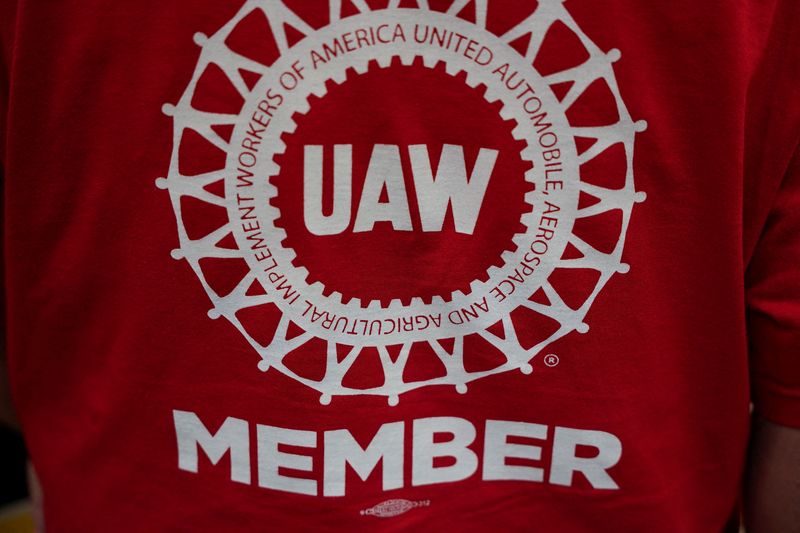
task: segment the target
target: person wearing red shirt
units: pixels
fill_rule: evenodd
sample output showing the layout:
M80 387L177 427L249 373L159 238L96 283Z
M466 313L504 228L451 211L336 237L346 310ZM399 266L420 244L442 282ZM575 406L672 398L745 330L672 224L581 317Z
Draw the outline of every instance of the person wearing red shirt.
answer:
M800 25L800 4L793 0L644 2L637 0L228 0L119 2L10 0L0 4L0 158L4 174L5 330L11 397L42 487L44 521L54 531L503 529L513 531L737 531L742 513L751 532L800 531Z

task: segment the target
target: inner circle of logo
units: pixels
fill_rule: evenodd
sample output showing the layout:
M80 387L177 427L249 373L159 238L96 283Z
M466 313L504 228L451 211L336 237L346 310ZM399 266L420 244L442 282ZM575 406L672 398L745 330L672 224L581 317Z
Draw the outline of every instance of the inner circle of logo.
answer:
M282 215L278 223L288 234L283 246L297 252L293 263L308 269L307 283L320 283L326 294L335 292L336 301L359 298L363 305L379 299L383 306L420 301L449 301L454 291L468 292L475 279L486 281L488 268L503 266L502 252L516 250L512 236L523 231L521 216L534 207L524 199L535 186L523 178L532 165L519 155L526 143L516 140L511 133L517 122L502 119L498 112L503 103L487 101L485 86L469 87L464 71L454 76L447 73L443 62L430 69L419 58L406 67L396 57L387 69L373 62L364 75L351 70L344 84L329 83L327 93L322 98L312 97L308 114L295 113L296 131L283 137L288 149L276 159L282 170L271 181L279 192L272 202ZM322 202L307 201L322 189L319 171L327 164L334 167L325 169L330 215L320 216ZM379 189L383 189L387 203L378 203Z
M177 105L165 105L163 111L174 118L174 143L169 175L156 184L169 190L178 222L180 245L172 257L189 261L213 303L209 317L224 317L234 324L260 355L259 369L275 369L319 391L324 404L337 395L384 395L395 405L401 393L428 385L448 384L465 393L469 381L515 369L530 374L532 359L554 341L574 331L588 332L584 316L611 275L627 272L628 266L620 261L632 205L644 200L644 193L635 191L632 167L634 136L647 125L632 121L617 88L612 64L621 57L618 51L603 52L585 36L559 0L540 1L538 8L500 36L490 32L488 21L488 0L474 0L474 22L458 16L470 1L456 0L443 12L431 10L423 0L414 8L399 7L399 0L390 1L385 9L372 9L363 1L352 2L357 12L344 18L341 2L330 0L329 23L317 29L279 0L249 0L229 23L212 36L195 35L203 51L192 81ZM345 84L348 74L364 75L372 64L387 68L396 61L405 66L419 61L430 69L440 65L471 88L481 88L487 104L496 102L501 119L515 124L511 132L522 148L519 155L531 168L518 177L529 184L518 232L511 237L515 249L503 252L497 263L469 284L469 289L443 297L364 301L345 297L310 280L306 265L299 264L279 219L290 215L277 208L279 163L296 128L297 115L309 113L311 98L325 98L331 83ZM548 30L559 22L576 35L588 58L577 66L543 75L536 68ZM268 66L231 48L231 36L253 12L265 16L280 55ZM567 118L570 109L595 81L607 86L617 121L605 126L580 126ZM197 101L202 79L211 68L221 70L244 104L230 114L200 110ZM625 162L623 187L604 188L583 179L584 166L614 145L622 146ZM615 210L623 214L612 249L601 250L574 231L577 223ZM550 280L555 271L569 272L587 268L597 273L595 284L579 305L568 304ZM226 156L223 165L202 171L187 172L188 135L197 135ZM185 204L192 199L225 209L225 220L211 231L193 232ZM377 352L382 379L365 387L349 385L348 376L357 361L369 352ZM325 368L316 376L305 375L287 362L290 354L313 345ZM439 359L443 372L424 379L412 379L413 354L423 346ZM231 287L218 287L209 274L209 259L246 265ZM534 341L519 334L526 315L532 312L557 322L556 328ZM468 361L473 339L480 339L503 356L496 364L475 366ZM271 326L247 324L243 316L263 308ZM551 86L567 83L569 89L558 99ZM303 35L290 46L288 26ZM598 200L586 207L579 200L584 193ZM577 137L590 140L588 147L579 151ZM512 46L527 37L527 46ZM250 82L245 71L258 77Z

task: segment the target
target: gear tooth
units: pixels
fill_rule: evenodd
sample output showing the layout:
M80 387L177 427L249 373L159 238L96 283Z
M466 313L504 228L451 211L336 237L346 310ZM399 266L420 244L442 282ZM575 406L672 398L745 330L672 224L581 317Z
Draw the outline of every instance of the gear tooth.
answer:
M400 54L400 58L401 64L405 65L406 66L411 66L414 62L416 57L413 53L409 53L405 52Z
M525 172L525 178L528 182L535 183L537 179L537 173L535 169L531 169Z
M347 305L350 306L358 308L362 308L362 304L361 299L357 298L352 298L348 303Z
M478 279L474 279L470 284L470 292L473 293L477 293L483 283L483 281Z
M324 287L320 282L316 282L309 285L307 289L307 294L304 296L308 299L315 298L324 298Z
M342 302L342 295L341 293L337 291L333 291L329 296L330 300L337 304L341 304Z
M437 65L438 61L435 57L431 57L423 55L423 62L424 66L430 69L432 69Z
M368 302L367 309L372 310L377 310L382 308L380 300L370 300L372 301Z
M445 301L443 297L439 295L433 295L431 299L431 304L435 306L444 306L446 302Z
M280 211L275 207L271 204L269 204L263 208L265 213L269 218L269 219L274 220L280 217Z
M345 71L336 71L332 74L331 79L332 81L339 85L343 84L346 81L347 77L347 72ZM329 86L329 90L330 88L332 86Z
M264 165L264 169L268 177L277 176L280 171L280 167L274 160L268 162Z
M283 154L285 151L287 147L285 143L282 140L278 139L273 144L273 153L276 155Z
M453 62L447 62L449 63L445 63L445 69L448 74L452 76L456 76L461 70L459 66Z
M318 98L323 98L327 93L327 89L324 83L317 83L310 86L310 92ZM306 114L310 106L306 103L302 104L305 108L305 110L301 110L302 113Z
M481 80L478 76L473 73L462 71L459 75L463 74L464 78L464 83L470 87L476 90L482 94L485 93L485 86L481 87Z
M300 276L302 280L307 280L309 275L307 268L306 268L302 266L296 268L296 271L299 277Z
M392 299L389 304L388 308L392 310L397 310L403 308L402 303L400 299Z
M296 252L292 249L290 248L286 248L284 252L286 260L291 261L293 261L296 257ZM278 242L282 242L286 238L284 237ZM308 275L306 272L306 276ZM284 234L285 236L285 231Z
M297 128L297 124L292 118L288 118L287 120L286 118L286 126L284 129L284 133L287 134L291 134L295 132Z
M418 297L413 297L410 302L411 306L423 306L424 302L422 298L417 296Z
M302 101L298 102L296 109L295 115L305 115L310 111L311 103L306 99L302 99ZM309 96L314 96L314 94L310 92Z
M521 221L525 226L529 228L536 227L538 223L537 219L534 213L526 213L521 217Z
M513 252L507 250L507 251L502 252L501 257L506 264L512 263L514 261L515 257L513 253Z
M456 290L451 293L451 299L454 300L458 299L462 299L466 296L465 295L461 290Z
M500 101L501 95L499 91L490 86L486 86L486 89L483 96L486 101L491 105L495 104L495 103Z
M525 138L525 132L526 128L523 126L519 124L517 124L512 130L512 136L516 139L520 139L520 140Z
M534 149L532 147L528 146L522 150L521 153L521 157L526 160L533 161L534 161L536 157L536 153Z
M511 120L513 117L513 111L509 108L511 107L503 105L499 112L500 115L503 120ZM513 136L517 137L516 134ZM513 135L513 130L512 133Z
M490 266L487 272L489 276L489 278L495 278L499 277L503 274L502 273L499 267L494 265Z
M375 59L380 68L386 68L390 67L393 60L395 56L391 55L381 55Z
M534 190L535 191L530 191L525 194L525 200L528 204L533 205L535 205L538 200L538 195L536 191Z
M275 227L272 232L276 238L277 242L281 242L287 238L287 235L284 229L280 227ZM291 254L294 254L294 251L290 249L287 249L287 252L291 252Z
M322 294L324 291L324 286L321 282L317 281L315 281L309 285L309 289L316 294ZM304 274L306 278L308 275L308 271L303 268Z
M364 60L360 60L355 62L352 66L352 67L357 73L362 74L366 73L368 70L369 66L367 61Z
M526 238L524 233L519 233L512 236L512 243L515 245L516 249L522 248L525 244ZM510 249L508 252L511 253Z

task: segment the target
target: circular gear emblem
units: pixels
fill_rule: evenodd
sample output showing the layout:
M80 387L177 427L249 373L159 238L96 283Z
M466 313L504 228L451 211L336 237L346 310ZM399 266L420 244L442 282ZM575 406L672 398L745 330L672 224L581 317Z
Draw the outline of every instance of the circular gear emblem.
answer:
M581 31L561 0L543 0L514 19L487 0L413 1L330 0L324 9L305 1L250 0L214 35L195 34L201 54L190 83L177 104L162 107L175 123L169 174L155 183L169 193L176 216L180 246L171 255L190 264L211 300L209 317L228 319L257 351L260 371L278 371L319 392L323 405L340 395L378 395L394 406L404 392L432 385L450 386L464 394L473 380L508 371L532 372L534 360L553 342L572 333L588 333L587 313L610 277L630 270L621 258L632 207L646 198L633 184L634 138L647 124L631 118L622 99L612 67L622 53L601 50Z

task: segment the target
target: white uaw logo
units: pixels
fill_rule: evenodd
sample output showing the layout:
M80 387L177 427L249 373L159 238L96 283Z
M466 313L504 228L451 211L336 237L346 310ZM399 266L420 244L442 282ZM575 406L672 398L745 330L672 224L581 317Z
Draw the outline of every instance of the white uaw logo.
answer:
M531 361L551 343L574 331L588 332L585 316L601 289L615 273L627 273L629 266L620 260L632 207L646 197L633 186L633 151L635 134L647 128L645 122L632 120L621 98L612 66L621 56L619 50L602 51L581 31L560 0L541 0L536 10L499 36L489 31L488 0L454 0L445 12L430 10L425 0L419 0L416 8L399 8L400 0L390 0L386 9L372 10L361 0L352 0L356 13L345 17L341 0L330 0L329 23L318 30L279 0L248 0L235 17L211 37L199 34L194 39L203 48L192 80L177 105L165 105L163 111L174 118L174 142L169 174L156 185L169 190L178 223L179 245L172 257L188 261L200 279L213 304L208 316L230 320L258 352L262 372L273 368L320 392L324 405L337 395L384 395L393 406L402 393L428 385L451 385L463 394L472 380L511 370L531 373ZM511 236L512 247L484 272L476 273L468 289L422 298L363 301L310 279L309 271L288 241L280 220L288 215L275 206L280 159L297 127L297 118L311 111L310 99L324 99L330 88L378 67L421 65L431 70L443 64L447 73L482 91L486 105L497 102L499 117L514 124L511 134L523 146L519 157L532 167L519 177L531 185L524 197L530 211L521 214L520 230ZM280 55L268 66L231 48L230 36L254 13L266 16ZM548 31L557 23L569 29L587 57L579 65L542 75L533 67L542 57ZM211 68L221 71L244 103L235 113L211 112L197 108L198 82ZM571 123L567 113L588 89L600 82L610 94L616 120L606 126ZM613 189L584 180L584 166L613 146L622 146L625 161L624 184ZM600 250L574 232L575 223L614 211L623 214L612 250ZM578 306L568 305L550 279L554 272L588 268L598 274L594 287ZM183 169L187 157L182 152L188 134L198 136L226 156L224 165L192 175ZM184 201L197 200L226 210L225 222L199 237L188 232ZM344 378L366 349L378 350L384 383L366 388L349 387ZM325 369L321 378L300 375L286 363L286 356L313 340L322 340ZM432 348L445 370L441 377L412 381L405 376L410 353L420 343ZM558 322L558 329L532 345L522 345L515 313L522 308ZM473 370L465 365L465 338L476 335L501 352L506 360L490 369ZM281 311L274 334L266 341L241 321L240 311L270 305ZM233 288L222 290L211 283L203 262L210 259L244 263L248 267ZM490 173L495 153L488 149L478 156L470 183L480 171L480 157ZM468 173L460 147L444 147L441 158L461 153L465 187ZM321 166L321 151L306 147L307 156ZM474 7L474 23L459 16L468 6ZM436 163L419 171L436 180ZM559 99L551 87L561 83L569 87ZM585 207L578 200L585 193L597 201ZM291 45L287 25L302 37ZM575 142L578 137L591 141L581 152ZM408 147L419 163L421 148ZM219 132L226 127L233 127L229 139ZM547 296L545 301L531 299L538 291ZM292 323L303 331L294 335L289 332ZM528 39L521 51L512 44ZM389 146L375 157L398 150ZM222 243L232 235L236 246ZM245 72L258 78L250 84ZM579 255L566 257L568 247ZM324 230L325 219L315 221Z

